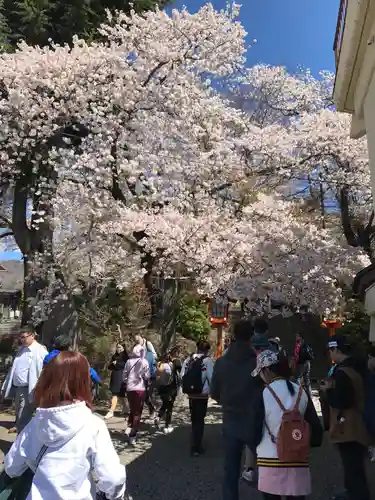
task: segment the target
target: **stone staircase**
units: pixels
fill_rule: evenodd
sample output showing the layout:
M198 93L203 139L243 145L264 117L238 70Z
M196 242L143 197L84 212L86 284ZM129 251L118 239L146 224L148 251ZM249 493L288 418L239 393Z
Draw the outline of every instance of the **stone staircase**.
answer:
M0 339L1 341L1 337L12 335L17 335L20 327L21 323L20 319L10 319L6 320L0 320Z

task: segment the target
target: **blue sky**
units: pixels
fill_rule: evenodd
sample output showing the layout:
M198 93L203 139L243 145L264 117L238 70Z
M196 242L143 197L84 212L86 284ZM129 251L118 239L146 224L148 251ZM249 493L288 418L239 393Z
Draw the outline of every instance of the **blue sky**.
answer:
M333 43L339 6L339 0L241 0L236 1L243 4L241 11L241 20L248 34L249 44L255 37L259 42L248 52L248 65L253 65L260 62L275 65L285 65L291 71L295 71L299 65L309 68L315 74L322 69L334 71ZM172 5L180 9L185 5L189 11L194 12L207 2L203 0L177 0ZM0 252L0 260L20 257L19 252ZM224 8L227 0L212 0L211 3L218 9Z
M22 257L21 256L20 252L16 251L12 252L0 252L0 261L5 260L14 260L14 259L18 260Z
M333 43L340 0L236 0L236 3L242 4L241 15L241 20L248 34L249 42L255 38L259 42L248 53L248 64L253 65L259 62L267 63L273 65L285 65L290 71L294 71L299 65L311 69L314 74L323 69L334 71ZM180 8L185 5L191 13L206 3L204 0L178 0L173 3L175 7ZM212 0L211 2L217 10L225 7L227 0Z

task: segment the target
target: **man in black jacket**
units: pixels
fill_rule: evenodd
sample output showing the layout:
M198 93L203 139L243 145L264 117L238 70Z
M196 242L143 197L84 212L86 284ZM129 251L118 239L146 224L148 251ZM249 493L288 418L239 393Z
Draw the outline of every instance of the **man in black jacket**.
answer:
M332 360L335 364L335 368L331 373L330 377L321 383L322 401L329 405L329 421L326 417L326 422L329 426L329 433L331 442L337 445L343 466L346 492L345 496L339 496L336 500L370 500L370 496L365 469L365 461L367 454L367 448L371 441L365 424L363 412L365 400L364 383L367 372L366 362L355 355L353 347L345 336L335 336L330 339L328 346Z
M211 384L211 397L217 401L222 407L223 413L223 429L225 452L225 469L223 489L223 500L239 500L239 481L241 470L241 458L246 445L255 453L256 446L255 423L257 410L261 405L260 401L263 385L259 378L255 379L250 375L256 366L256 355L251 345L251 339L253 331L251 322L242 320L234 326L234 336L235 342L231 343L225 355L216 361Z

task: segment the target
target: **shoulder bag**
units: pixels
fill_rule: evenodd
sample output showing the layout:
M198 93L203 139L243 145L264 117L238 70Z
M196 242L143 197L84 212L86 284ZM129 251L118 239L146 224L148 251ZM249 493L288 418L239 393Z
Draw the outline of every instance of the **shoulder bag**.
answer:
M43 445L37 457L36 461L36 465L35 472L29 467L27 469L22 475L18 477L12 478L7 475L4 470L0 475L0 500L26 500L30 492L35 474L38 467L43 457L47 450L47 446Z

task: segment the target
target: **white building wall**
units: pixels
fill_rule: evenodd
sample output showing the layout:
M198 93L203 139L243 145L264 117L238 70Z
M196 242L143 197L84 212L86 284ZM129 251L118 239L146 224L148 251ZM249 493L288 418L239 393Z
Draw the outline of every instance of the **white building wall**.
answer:
M364 102L363 110L368 146L370 167L371 171L371 181L373 197L374 208L375 210L375 74L373 73L371 81Z

